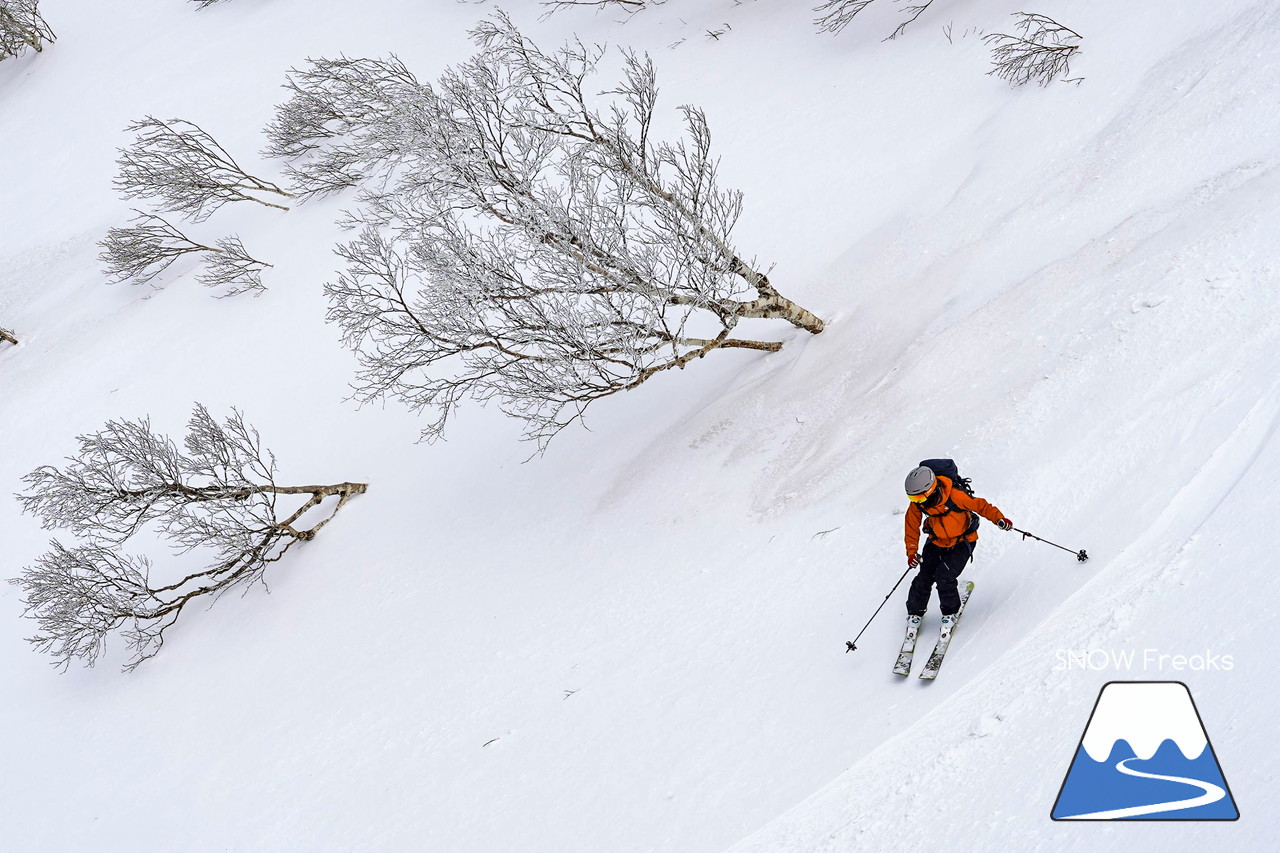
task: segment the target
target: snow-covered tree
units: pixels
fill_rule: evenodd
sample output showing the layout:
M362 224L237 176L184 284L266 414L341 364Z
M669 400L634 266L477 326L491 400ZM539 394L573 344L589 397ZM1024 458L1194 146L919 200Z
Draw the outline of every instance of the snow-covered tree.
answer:
M18 341L13 332L7 329L0 327L0 341L4 341L12 344L17 345Z
M262 447L258 433L235 411L220 424L198 403L190 420L184 446L153 432L148 420L108 422L103 431L79 437L79 453L62 468L44 466L23 477L28 489L18 496L24 511L39 516L45 529L65 529L82 540L70 546L54 539L49 550L11 582L23 589L26 612L40 627L30 642L64 668L76 659L93 666L112 633L121 635L132 656L125 668L130 670L160 651L167 631L192 601L212 601L230 589L263 581L265 571L297 543L308 541L355 495L365 492L366 484L349 482L327 485L282 486L277 483L275 457ZM144 530L170 542L177 555L199 549L211 555L205 568L174 570L156 579L150 559L123 554L121 546ZM310 511L333 498L331 511L319 518Z
M183 255L214 251L214 248L193 241L162 217L137 210L130 226L109 228L107 236L98 244L102 250L98 257L109 280L116 283L131 280L136 284L147 284Z
M330 315L362 362L356 396L367 399L391 396L434 416L423 437L437 437L462 399L496 400L505 412L527 421L526 435L541 445L582 415L592 401L638 386L656 374L686 365L718 349L778 350L780 343L734 336L742 319L779 318L814 334L824 328L820 318L782 296L755 262L735 248L731 232L742 210L742 193L720 188L709 128L700 108L681 107L687 136L672 142L654 139L655 75L649 58L623 54L623 79L597 103L593 78L605 48L571 44L548 54L538 49L501 13L472 31L481 51L468 62L445 73L436 88L417 83L394 58L311 66L316 76L280 111L299 132L274 138L277 149L298 151L298 175L336 155L338 167L371 179L350 222L363 230L357 239L339 250L348 269L328 287ZM330 91L358 92L391 80L375 111L358 116L329 100Z
M1034 81L1045 87L1057 78L1066 78L1070 71L1070 63L1080 48L1081 35L1042 14L1020 12L1015 14L1017 34L993 33L985 36L984 41L992 45L992 69L989 73L1004 79L1015 87Z
M0 0L0 60L21 55L29 48L41 52L45 43L53 43L56 39L56 35L38 10L39 0Z
M260 276L262 270L271 266L249 256L238 236L234 235L220 239L212 247L192 240L170 223L157 215L137 211L131 226L109 229L107 235L99 244L102 249L99 259L109 280L116 283L130 280L135 284L149 283L179 258L188 254L202 254L206 262L205 270L196 279L209 287L229 287L226 296L248 291L260 292L264 289Z
M851 23L855 17L875 0L826 0L812 10L820 14L815 22L820 32L838 33ZM903 7L903 18L886 39L891 40L901 35L909 25L919 18L932 4L935 0L914 0Z
M384 60L339 58L309 60L307 68L290 70L285 86L292 93L265 130L269 143L263 155L292 161L286 168L294 195L303 201L354 186L376 172L387 173L414 143L394 132L396 119L391 116L406 110L405 104L418 101L424 89L413 74L394 56Z
M148 116L129 125L127 131L138 133L135 142L122 150L117 162L120 170L113 186L126 198L158 198L160 210L178 213L197 222L202 221L224 204L237 201L250 201L281 210L290 208L262 199L259 194L268 193L287 198L289 194L274 184L246 173L223 147L197 125L181 119L161 120Z
M219 294L219 298L249 292L259 295L266 290L261 281L261 271L273 265L256 260L248 254L238 236L233 235L219 239L215 244L215 250L204 256L205 268L195 279L210 288L225 288L225 293Z

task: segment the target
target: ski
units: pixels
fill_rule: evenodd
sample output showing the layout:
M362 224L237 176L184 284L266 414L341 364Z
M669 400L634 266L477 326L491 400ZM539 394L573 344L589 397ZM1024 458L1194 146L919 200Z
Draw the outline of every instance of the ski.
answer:
M893 669L894 673L903 676L909 676L920 626L922 619L914 622L908 621L907 633Z
M951 629L941 634L924 668L918 678L929 680L935 679L941 666L954 633L954 629L963 613L974 587L973 581L966 584L961 596L960 608L956 615L956 622L952 624Z

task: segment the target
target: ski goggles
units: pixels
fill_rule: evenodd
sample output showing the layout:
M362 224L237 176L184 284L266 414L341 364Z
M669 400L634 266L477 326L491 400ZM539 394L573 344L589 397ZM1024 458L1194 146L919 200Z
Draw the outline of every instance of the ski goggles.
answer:
M936 481L935 484L927 491L923 493L914 495L908 494L907 497L910 502L919 504L925 502L933 493L936 488Z

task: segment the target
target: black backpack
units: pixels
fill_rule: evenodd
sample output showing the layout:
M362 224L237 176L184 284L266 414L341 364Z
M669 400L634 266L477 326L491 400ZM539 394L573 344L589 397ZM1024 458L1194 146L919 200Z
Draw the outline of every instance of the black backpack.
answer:
M960 476L955 460L948 458L923 459L919 464L932 470L936 476L945 476L951 481L953 486L971 497L975 496L970 479ZM970 517L963 537L978 530L981 518L976 512L959 509L949 498L946 504L947 512L936 515L945 515L956 511L966 512Z

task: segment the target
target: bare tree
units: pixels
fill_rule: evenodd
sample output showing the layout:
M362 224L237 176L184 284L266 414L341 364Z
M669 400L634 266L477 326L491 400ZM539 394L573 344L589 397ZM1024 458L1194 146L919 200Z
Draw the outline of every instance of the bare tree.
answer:
M1034 81L1045 87L1056 78L1066 78L1070 71L1070 62L1079 50L1082 37L1074 31L1041 14L1020 12L1015 14L1017 35L991 33L983 39L993 46L992 53L993 68L989 73L1004 79L1015 87Z
M365 207L349 218L363 233L339 252L349 267L328 289L330 314L362 362L355 395L363 400L390 396L435 416L422 436L436 438L461 399L496 400L506 413L526 420L526 436L544 446L558 431L582 416L590 402L626 390L720 348L776 351L782 344L732 336L741 319L778 318L815 334L824 328L820 318L782 296L762 271L733 246L731 232L742 209L742 194L719 188L709 129L701 109L682 106L688 136L675 142L655 142L651 134L657 90L651 61L625 53L623 79L602 109L586 91L605 48L572 44L544 54L501 13L472 31L481 52L442 77L437 90L423 84L397 88L393 109L341 127L347 135L305 151L304 158L324 158L331 145L371 154L359 171L373 179L362 196ZM399 64L392 59L376 75L400 80ZM381 62L369 60L340 70L359 74ZM319 97L331 88L358 89L354 83L307 90Z
M41 53L45 43L53 43L57 37L38 9L39 0L0 0L0 60L20 56L29 48Z
M548 8L548 15L566 8L581 7L592 7L598 11L602 11L607 8L617 8L629 14L633 14L649 6L661 5L666 0L543 0L542 5Z
M195 124L179 119L164 121L148 116L126 128L138 134L134 144L122 150L118 163L120 171L113 185L126 198L157 198L162 210L176 212L197 222L202 221L225 203L250 200L282 211L290 208L259 198L258 193L269 193L288 198L290 194L274 184L246 173L222 146Z
M186 254L216 251L213 247L194 242L162 217L136 210L131 226L110 228L107 235L99 244L102 250L98 257L109 280L116 283L131 280L136 284L146 284L166 269L176 260Z
M102 653L109 634L121 634L132 656L124 668L128 671L159 652L167 632L191 601L212 601L230 589L263 582L265 570L297 543L308 541L355 495L365 492L366 484L349 482L332 485L281 486L275 481L276 461L236 410L220 424L198 403L190 420L183 448L152 431L149 420L108 422L103 431L79 437L80 453L63 468L40 467L23 478L28 490L18 496L24 511L40 517L44 529L66 529L84 541L69 547L54 539L50 550L11 582L23 589L27 615L37 621L40 631L30 640L39 651L50 653L64 670L75 659L92 666ZM121 554L123 544L146 529L169 541L178 555L200 549L212 554L206 568L154 580L150 559ZM330 498L337 498L327 515L317 519L309 512Z
M15 345L19 343L13 332L4 328L0 327L0 341L5 341Z
M205 269L195 278L209 288L228 288L219 298L250 292L259 295L266 290L261 281L261 270L273 266L250 257L238 236L232 235L215 242L216 249L205 257Z
M875 0L827 0L812 10L820 15L814 22L820 32L838 33L851 23L855 17Z
M204 254L206 269L196 279L211 287L226 286L230 289L226 296L248 291L260 292L264 289L260 277L261 270L272 266L249 256L238 236L225 237L210 246L193 241L170 223L157 215L136 211L132 226L109 229L108 234L99 244L102 249L99 259L109 280L115 283L131 280L135 284L148 284L181 256L191 254Z
M198 4L198 9L202 9L206 7L215 3L220 2L220 0L192 0Z
M292 93L265 130L269 144L262 154L294 161L285 169L291 180L291 190L301 201L355 186L375 171L388 171L402 154L402 140L371 130L393 121L389 117L403 110L402 104L418 100L423 88L411 72L395 57L384 60L338 58L309 60L306 69L290 69L285 86Z
M907 4L904 8L905 17L895 28L887 38L886 40L892 40L903 34L908 25L912 23L916 20L933 4L934 0L919 0L919 2L911 3Z
M835 34L840 32L853 21L855 17L875 0L826 0L812 10L820 14L815 23L819 31ZM903 34L906 28L923 14L935 0L915 0L902 7L905 17L884 40L892 40Z

